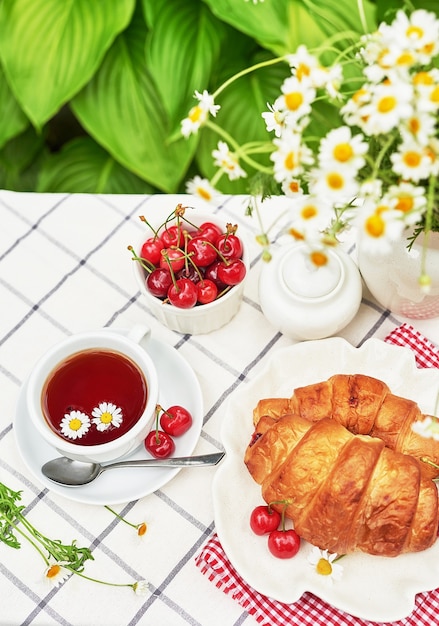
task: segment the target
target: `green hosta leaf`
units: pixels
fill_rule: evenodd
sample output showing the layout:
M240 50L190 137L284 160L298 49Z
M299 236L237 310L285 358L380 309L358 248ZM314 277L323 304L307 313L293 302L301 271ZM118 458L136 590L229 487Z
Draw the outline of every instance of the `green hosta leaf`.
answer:
M293 52L299 44L304 44L311 48L325 44L329 37L346 31L363 32L362 23L357 3L350 0L269 0L255 5L234 0L205 0L215 15L255 39L264 47L279 55ZM373 29L375 24L375 5L369 0L362 0L367 30Z
M141 16L137 15L127 31L120 35L108 53L95 77L71 103L71 107L84 128L102 146L123 166L164 192L174 192L191 160L196 142L182 139L171 143L168 139L170 132L170 124L154 82L145 66L144 51L146 28Z
M40 176L37 191L42 192L97 193L117 194L122 193L154 193L154 188L124 168L118 163L102 148L91 139L85 137L73 140L64 146L60 152L52 155L44 162Z
M20 108L8 85L3 71L0 64L0 109L1 113L0 118L0 148L6 144L8 140L21 133L29 124L29 120Z
M0 151L0 188L27 192L35 190L40 169L41 161L46 154L45 139L45 133L36 133L32 126L29 125L27 129L7 142Z
M105 53L116 37L129 24L135 5L135 0L4 0L0 5L0 55L9 84L22 108L36 127L41 127L65 103L86 84L99 66Z
M224 24L214 17L204 3L197 0L190 2L186 0L167 0L155 21L154 28L147 39L147 66L154 79L165 107L171 118L177 125L195 103L193 96L195 88L200 91L207 88L212 70L219 57L221 44L227 30Z

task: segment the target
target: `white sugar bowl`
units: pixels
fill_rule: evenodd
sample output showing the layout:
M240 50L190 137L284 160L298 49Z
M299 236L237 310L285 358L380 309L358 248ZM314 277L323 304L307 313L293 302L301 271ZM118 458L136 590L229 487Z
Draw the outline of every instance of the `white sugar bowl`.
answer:
M325 338L336 334L354 318L361 304L362 292L362 283L359 271L353 260L342 250L331 248L326 251L327 263L319 268L313 265L309 258L309 248L304 241L278 247L273 253L272 260L264 264L259 281L259 297L262 310L268 321L285 336L295 340L312 340Z

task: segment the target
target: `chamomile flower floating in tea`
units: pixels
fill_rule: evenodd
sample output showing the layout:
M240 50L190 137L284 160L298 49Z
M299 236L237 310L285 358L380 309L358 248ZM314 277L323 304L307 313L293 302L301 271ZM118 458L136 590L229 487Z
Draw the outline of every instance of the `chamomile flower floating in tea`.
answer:
M120 426L123 420L122 410L114 404L110 402L101 402L98 406L93 409L92 414L93 418L92 421L96 426L98 431L105 431L111 426L117 428Z
M60 425L61 433L70 439L77 439L83 437L89 430L91 425L89 416L82 412L77 410L73 410L69 413L66 413L63 418Z

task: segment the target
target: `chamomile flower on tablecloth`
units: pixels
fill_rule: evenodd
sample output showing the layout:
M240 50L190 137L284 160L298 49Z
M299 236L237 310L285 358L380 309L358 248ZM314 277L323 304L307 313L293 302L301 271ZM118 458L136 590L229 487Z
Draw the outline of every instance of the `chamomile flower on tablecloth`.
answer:
M51 562L47 567L44 573L44 577L46 581L50 583L54 587L56 587L64 582L70 575L72 571L69 570L60 563L56 562Z
M212 201L212 200L218 193L208 180L197 175L186 183L186 192L191 195L194 195L208 202Z
M91 425L89 415L75 409L64 415L60 425L61 433L65 436L71 439L77 439L83 437L88 431Z
M114 404L110 402L101 402L98 406L93 409L92 414L93 417L92 421L96 426L98 431L105 431L111 426L118 428L121 424L123 419L122 410Z

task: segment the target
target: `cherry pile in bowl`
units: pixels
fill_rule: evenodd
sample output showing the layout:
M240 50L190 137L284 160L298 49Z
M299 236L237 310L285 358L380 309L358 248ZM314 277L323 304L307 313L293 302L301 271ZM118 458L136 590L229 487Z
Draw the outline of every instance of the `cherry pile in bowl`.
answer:
M205 221L199 225L194 225L186 215L186 207L179 205L158 229L154 229L143 216L139 217L151 229L151 234L144 242L138 255L130 245L129 247L134 259L141 264L145 272L145 284L147 291L158 299L182 309L188 309L213 302L228 292L235 286L242 282L246 274L246 267L243 261L243 242L236 233L238 225L226 224L223 229L215 221Z

